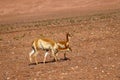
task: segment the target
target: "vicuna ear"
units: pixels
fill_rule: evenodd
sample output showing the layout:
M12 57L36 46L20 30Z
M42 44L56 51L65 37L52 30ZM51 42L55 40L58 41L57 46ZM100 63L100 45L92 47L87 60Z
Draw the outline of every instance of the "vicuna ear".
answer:
M66 35L70 37L72 37L71 33L67 32Z

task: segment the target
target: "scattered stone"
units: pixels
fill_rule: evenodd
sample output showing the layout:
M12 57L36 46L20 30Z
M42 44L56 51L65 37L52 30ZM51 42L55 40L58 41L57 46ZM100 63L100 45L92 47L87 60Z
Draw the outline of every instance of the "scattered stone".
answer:
M74 70L74 67L71 67L72 70Z
M13 47L14 50L16 47Z
M10 80L10 77L7 77L7 80Z
M15 52L12 52L12 54L15 54Z
M108 75L111 73L107 72Z
M91 34L93 35L95 33L92 32Z
M103 73L106 71L102 70L102 74Z
M94 67L94 69L99 69L96 67Z
M62 75L67 75L67 73L62 73Z
M112 65L113 69L115 66L116 65Z
M79 69L82 71L83 71L83 69Z
M75 71L75 69L79 68L79 66L74 66L76 67L71 67L71 69Z
M118 54L115 54L115 56L118 56Z
M35 77L34 80L37 80Z
M94 77L97 79L100 77L98 76Z
M111 60L111 57L107 58L110 60Z
M76 70L78 67L79 66L75 66Z
M104 47L100 48L104 50L105 48Z

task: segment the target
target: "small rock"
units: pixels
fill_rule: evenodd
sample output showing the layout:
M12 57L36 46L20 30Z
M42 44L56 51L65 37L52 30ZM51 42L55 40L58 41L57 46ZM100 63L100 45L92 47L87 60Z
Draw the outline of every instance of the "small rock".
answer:
M112 67L115 67L115 65L112 65Z
M94 67L94 69L97 69L97 67Z
M74 70L74 67L71 67L72 70Z
M9 78L11 77L7 77L7 80L11 79Z
M37 80L35 77L34 80Z
M97 76L94 78L98 79L100 77Z
M118 54L115 54L115 56L118 56Z
M93 35L95 33L90 33Z
M111 57L107 58L110 60L111 60Z
M104 73L104 70L102 70L102 73Z
M75 66L75 68L78 68L78 66Z
M103 47L100 49L104 50L106 48Z
M67 75L67 73L62 73L62 75Z
M108 72L107 74L109 75L111 73Z
M12 54L15 54L15 52L12 52Z

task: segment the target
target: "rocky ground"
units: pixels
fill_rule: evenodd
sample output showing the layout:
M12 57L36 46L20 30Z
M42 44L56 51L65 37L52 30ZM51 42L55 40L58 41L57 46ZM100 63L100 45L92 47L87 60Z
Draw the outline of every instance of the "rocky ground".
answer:
M105 12L104 11L100 11L97 13L84 15L84 16L73 15L70 17L57 18L42 20L36 20L30 21L22 22L14 22L14 20L12 20L13 22L8 23L9 21L6 17L6 23L2 24L0 24L0 80L120 80L120 26L120 9L113 9ZM63 53L65 52L59 52L59 61L55 62L52 62L53 58L52 58L48 56L47 59L47 63L45 64L42 63L44 55L44 51L40 51L38 56L37 56L39 63L38 65L35 65L34 62L30 65L28 53L31 51L31 44L34 39L41 37L46 37L52 39L56 41L65 40L65 36L66 32L70 32L72 35L72 37L70 41L70 45L73 51L71 52L67 52L67 56L69 59L64 61L63 57ZM108 8L110 7L109 5Z

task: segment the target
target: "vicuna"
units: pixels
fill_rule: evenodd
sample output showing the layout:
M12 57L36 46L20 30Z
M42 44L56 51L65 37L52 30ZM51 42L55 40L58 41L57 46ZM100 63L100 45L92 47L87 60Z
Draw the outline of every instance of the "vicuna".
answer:
M31 63L33 58L34 58L36 64L38 64L37 58L38 52L40 49L45 51L46 53L45 52L43 63L47 62L46 61L46 58L49 53L47 52L50 51L51 51L53 58L54 56L55 61L57 61L57 59L58 51L72 51L71 47L69 45L69 41L71 36L68 32L66 35L66 41L62 41L56 42L52 40L43 38L40 38L33 41L32 46L32 50L29 54L29 58ZM64 59L68 58L66 56L66 52L64 54Z
M45 63L47 55L48 55L48 51L51 51L52 53L52 55L57 62L57 59L55 55L57 53L57 49L58 47L55 41L49 39L41 38L39 39L37 39L33 41L32 46L32 50L29 54L30 63L31 61L32 63L32 59L33 57L37 65L38 63L37 58L36 58L38 54L38 50L40 49L46 51L46 54L45 52L43 63Z
M72 50L69 44L71 43L69 43L70 41L71 36L72 37L69 32L68 34L67 32L66 36L66 40L65 41L61 41L57 42L58 47L58 51L65 51L64 55L64 59L67 59L66 55L66 51L72 51ZM58 53L55 54L58 55Z

